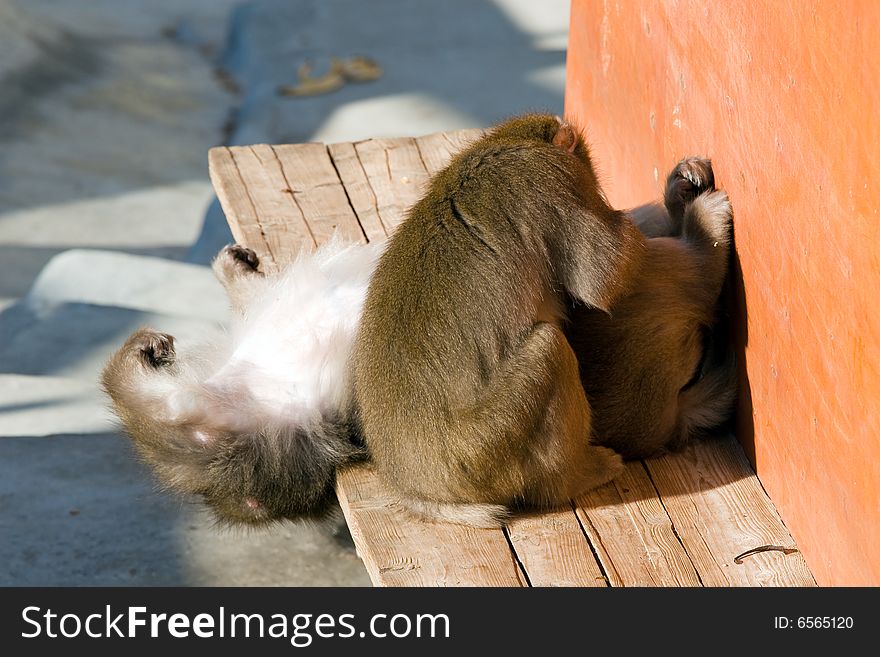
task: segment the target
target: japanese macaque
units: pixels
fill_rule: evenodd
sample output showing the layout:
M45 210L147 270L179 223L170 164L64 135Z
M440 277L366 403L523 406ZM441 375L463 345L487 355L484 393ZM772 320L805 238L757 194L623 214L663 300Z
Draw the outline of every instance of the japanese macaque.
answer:
M531 115L506 122L457 156L438 174L388 244L347 245L334 240L275 274L261 272L256 253L237 244L223 249L212 266L231 299L235 318L224 340L179 353L171 336L148 329L137 330L105 366L102 382L135 445L166 488L202 496L223 523L263 524L282 519L320 519L335 508L333 486L337 468L368 457L407 509L431 518L481 526L499 526L512 508L556 506L613 478L622 468L622 457L641 457L680 447L690 436L725 420L733 400L734 368L724 349L718 302L728 263L732 210L724 192L716 191L710 161L694 158L681 161L668 178L664 203L623 213L610 208L597 183L586 145L574 128L552 116Z
M178 492L201 495L220 521L229 523L262 524L281 519L320 519L333 509L336 467L366 457L353 420L350 353L367 285L382 244L345 246L335 239L312 254L302 255L278 275L263 275L255 252L237 245L226 247L213 262L213 269L229 294L235 317L223 343L207 344L192 352L177 353L173 337L147 328L135 332L105 366L101 381L139 453L154 470L163 485Z
M549 115L529 115L505 122L462 152L431 180L428 190L392 236L371 281L354 350L355 397L365 441L378 471L406 507L429 517L478 526L498 526L512 507L554 507L615 477L623 467L620 455L592 440L592 413L579 378L577 360L562 330L565 301L570 297L607 313L631 289L645 252L644 237L625 213L612 209L604 198L580 133L568 123Z
M720 295L727 274L732 226L732 210L726 194L716 190L710 160L688 158L680 162L667 177L664 205L641 206L630 213L646 236L646 250L629 293L620 297L608 314L579 303L569 315L567 335L580 363L581 378L592 408L594 441L620 452L625 458L644 457L683 447L692 436L720 425L730 415L735 394L735 362L727 344Z

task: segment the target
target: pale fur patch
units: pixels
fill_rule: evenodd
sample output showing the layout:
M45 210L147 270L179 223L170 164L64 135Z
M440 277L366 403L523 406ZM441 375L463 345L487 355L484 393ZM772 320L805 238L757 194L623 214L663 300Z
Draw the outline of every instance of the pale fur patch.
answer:
M290 428L309 428L319 425L323 418L342 413L349 402L351 393L350 356L369 281L384 244L352 245L335 238L313 253L303 253L279 274L252 281L253 296L242 313L235 317L224 339L202 348L197 368L193 360L183 359L185 371L177 373L176 389L167 396L168 414L179 423L197 423L224 431L253 432L271 426ZM156 393L163 387L155 376Z

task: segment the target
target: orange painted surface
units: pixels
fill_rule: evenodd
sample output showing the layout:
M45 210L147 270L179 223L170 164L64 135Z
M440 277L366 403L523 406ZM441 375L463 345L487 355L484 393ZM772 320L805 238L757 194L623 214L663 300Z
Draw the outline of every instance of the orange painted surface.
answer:
M712 156L718 185L728 190L735 210L735 237L741 273L737 339L742 378L737 431L763 482L821 585L880 585L880 200L880 3L873 0L828 1L790 0L624 2L573 0L567 71L566 114L584 126L611 202L622 208L659 198L666 172L682 155L701 154Z

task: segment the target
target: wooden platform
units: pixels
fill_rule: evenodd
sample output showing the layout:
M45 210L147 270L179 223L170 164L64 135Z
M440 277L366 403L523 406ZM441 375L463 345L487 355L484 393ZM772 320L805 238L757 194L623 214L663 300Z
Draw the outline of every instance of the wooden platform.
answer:
M511 586L816 586L812 575L735 439L729 437L696 444L683 453L647 461L631 462L619 479L572 502L571 510L518 516L503 530L486 530L414 520L399 510L369 466L350 468L338 476L337 493L359 553L374 584L385 586L462 585ZM464 131L401 139L381 139L339 144L260 145L211 149L210 174L236 241L256 250L266 268L281 267L303 248L312 249L338 231L349 239L364 241L385 237L401 221L408 206L418 198L427 178L480 131Z

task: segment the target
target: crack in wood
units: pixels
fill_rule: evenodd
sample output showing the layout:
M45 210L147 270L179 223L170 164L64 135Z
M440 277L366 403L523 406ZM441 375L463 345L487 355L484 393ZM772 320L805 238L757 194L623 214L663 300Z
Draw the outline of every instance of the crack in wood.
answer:
M299 203L296 196L296 192L293 192L288 195L295 205L298 210L315 248L319 247L318 242L310 225L305 213ZM281 174L289 190L293 190L294 186L290 181L284 168L283 163L273 145L268 145L278 165Z
M371 196L375 212L383 231L387 237L390 235L389 230L382 216L378 203L378 199L372 185L372 183L361 158L357 145L355 145L353 149L359 165L364 175L364 179ZM356 142L359 144L365 142Z
M530 577L515 548L510 535L509 529L505 525L502 530L510 550L515 564L523 576L528 587L533 587Z
M577 506L575 502L571 501L572 510L574 511L576 519L602 575L608 587L614 586L614 584L609 576L609 569L607 568L591 538L589 533L584 525L584 521L589 523L591 529L597 537L600 545L602 541L601 537L592 524L585 510L580 514L577 513ZM610 568L615 570L617 577L617 581L622 582L622 579L614 567L613 563L609 563ZM607 555L607 550L602 546L603 553Z
M351 199L347 186L343 183L341 174L329 146L325 145L325 149L330 162L333 167L346 198L348 205L358 222L360 229L365 241L369 244L370 240L362 221Z
M651 472L645 460L641 459L640 461L663 509L669 519L671 530L676 539L681 546L699 582L700 586L705 586L701 575L693 558L688 551L684 541L680 535L673 519L654 480Z
M251 193L249 186L246 184L239 165L231 148L224 147L233 165L250 204L251 208L262 238L266 250L274 267L278 267L278 261L271 248L266 232L258 214L256 203ZM236 221L240 222L236 216Z

